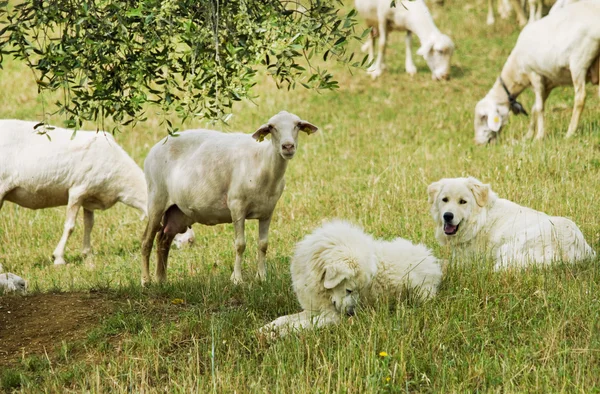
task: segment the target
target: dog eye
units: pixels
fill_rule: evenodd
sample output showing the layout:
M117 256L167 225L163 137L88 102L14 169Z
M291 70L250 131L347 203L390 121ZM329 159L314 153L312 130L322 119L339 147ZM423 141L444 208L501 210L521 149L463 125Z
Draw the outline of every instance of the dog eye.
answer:
M352 294L353 290L347 289L346 290L346 294L348 295Z
M446 203L450 200L446 197L445 197L441 200L445 203Z
M463 205L467 203L467 201L463 199L460 199L459 202L459 204Z

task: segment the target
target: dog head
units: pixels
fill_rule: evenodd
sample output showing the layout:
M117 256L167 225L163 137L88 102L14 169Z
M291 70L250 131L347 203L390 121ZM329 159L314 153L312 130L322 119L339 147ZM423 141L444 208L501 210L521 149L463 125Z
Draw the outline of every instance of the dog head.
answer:
M353 315L362 289L368 287L377 271L377 263L373 243L373 239L360 228L344 221L337 220L325 224L307 236L297 244L294 256L291 263L292 280L299 302L305 310L311 310L317 312L333 312L344 315Z
M431 206L431 213L436 224L436 237L442 245L448 242L459 243L466 242L472 239L478 232L486 218L486 208L497 198L489 186L470 176L469 178L461 178L443 179L428 186L429 202Z

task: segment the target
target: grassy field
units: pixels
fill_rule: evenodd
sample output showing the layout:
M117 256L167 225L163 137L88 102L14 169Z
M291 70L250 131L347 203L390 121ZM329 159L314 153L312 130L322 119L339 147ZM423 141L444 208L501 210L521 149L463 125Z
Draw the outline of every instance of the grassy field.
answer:
M546 118L547 138L542 142L523 141L529 119L512 117L497 145L480 147L473 144L473 109L495 80L518 35L515 22L499 20L494 27L486 27L484 4L449 0L436 19L441 30L450 34L457 46L450 82L434 82L422 58L414 56L419 72L413 79L404 73L404 37L392 34L386 73L375 82L363 71L334 67L342 88L335 92L278 91L268 79L258 85L258 106L246 102L237 107L229 130L253 131L279 110L288 110L320 127L320 133L300 136L300 150L287 169L286 187L271 225L267 283L255 282L257 222L247 224L246 283L237 287L228 282L234 262L233 226L195 227L197 238L193 248L171 251L168 285L140 288L140 240L144 225L134 210L121 204L97 215L92 240L95 254L89 261L81 258L82 218L68 245L66 266L55 268L50 257L63 228L64 208L31 211L7 202L0 213L0 264L29 280L30 297L71 294L84 300L92 295L106 307L94 306L95 318L70 339L67 328L51 333L52 345L39 352L23 351L0 367L0 391L47 392L349 392L595 392L600 386L600 261L510 273L494 273L486 261L451 261L437 298L424 304L399 303L361 309L354 319L336 327L304 332L268 344L259 339L255 330L276 317L300 311L290 283L289 260L294 244L327 218L344 218L359 223L376 236L388 239L400 236L430 246L440 258L451 259L451 251L437 245L427 202L426 185L443 177L474 176L490 185L502 197L551 214L573 218L595 250L600 250L600 120L597 87L588 86L588 101L575 139L564 140L573 102L573 88L556 89L548 101ZM0 118L40 119L44 106L37 94L31 72L9 60L0 71ZM125 131L116 138L141 166L150 147L166 134L153 117L147 123ZM519 99L529 110L534 98L528 89ZM68 320L71 310L65 307L55 317Z

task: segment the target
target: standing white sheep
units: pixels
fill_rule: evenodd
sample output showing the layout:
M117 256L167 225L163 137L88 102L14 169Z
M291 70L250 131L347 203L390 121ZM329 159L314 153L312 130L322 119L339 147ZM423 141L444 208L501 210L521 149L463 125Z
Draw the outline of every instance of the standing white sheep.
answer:
M374 57L373 50L376 38L378 35L378 51L377 58L368 71L374 79L380 76L385 68L384 61L385 50L389 31L394 30L406 31L406 47L405 68L407 73L411 75L416 74L417 70L412 58L412 32L418 36L421 44L417 54L424 57L432 73L432 78L438 80L450 78L450 60L454 50L454 44L448 36L441 33L435 24L424 0L408 1L397 0L395 7L391 6L391 0L355 0L355 7L359 14L365 19L368 26L372 28L371 35L361 49L369 52L369 60L372 61Z
M152 148L146 159L144 169L148 186L148 223L143 237L142 250L142 284L150 283L149 261L155 237L158 232L156 278L161 282L166 280L167 261L171 243L176 234L185 232L193 223L212 225L227 223L234 223L236 257L234 269L231 279L234 283L242 282L241 266L246 244L244 232L246 219L259 219L258 278L263 281L266 277L265 257L268 245L268 231L274 209L284 189L284 177L288 162L295 155L298 145L298 132L303 131L310 134L319 130L315 126L290 113L282 111L251 135L239 133L227 134L210 130L187 130L176 137L162 140ZM271 142L257 143L263 139L270 134Z
M109 208L120 201L145 213L147 197L144 175L140 168L115 141L111 135L101 132L79 131L75 134L70 130L59 128L39 128L34 131L35 122L16 120L0 120L0 209L4 201L9 201L30 209L39 209L67 205L67 211L63 234L53 254L55 264L65 264L64 253L67 241L74 228L76 217L80 208L84 208L84 219L83 256L91 252L90 236L94 221L94 210ZM39 134L44 129L44 135Z
M495 139L508 118L509 110L516 114L526 113L515 98L531 84L535 94L535 103L532 109L532 117L526 138L531 138L537 129L536 139L541 139L545 136L544 119L544 104L552 89L558 86L573 84L575 92L575 100L573 112L566 137L574 136L586 98L585 86L587 81L598 85L600 69L600 0L587 0L565 7L563 11L554 13L524 28L519 37L515 46L504 65L500 76L486 96L476 105L474 122L475 143L484 144Z

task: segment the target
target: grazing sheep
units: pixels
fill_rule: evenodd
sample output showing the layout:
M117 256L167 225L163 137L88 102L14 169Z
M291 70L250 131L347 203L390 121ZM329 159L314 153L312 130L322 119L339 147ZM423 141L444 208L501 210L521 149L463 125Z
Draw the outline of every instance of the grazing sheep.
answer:
M416 53L424 57L432 73L432 78L438 80L450 78L450 60L454 50L454 45L451 39L446 35L441 33L435 24L424 0L409 1L397 1L395 7L391 7L391 0L355 0L355 6L359 14L365 19L368 26L372 28L370 37L363 46L363 51L368 51L370 62L374 58L373 54L375 39L378 35L378 52L376 61L371 66L368 71L374 79L380 76L385 68L384 61L384 55L389 31L394 30L406 31L406 53L405 68L407 73L411 75L416 74L417 70L412 58L412 33L418 35L422 47Z
M354 315L356 305L359 299L374 307L384 299L393 300L401 297L405 290L411 290L418 297L428 299L436 295L442 276L442 271L438 260L425 245L416 245L403 238L397 238L392 241L375 240L360 228L345 221L336 220L324 224L297 244L291 264L291 272L293 288L304 312L280 317L260 329L260 333L269 336L281 336L295 330L322 326L339 322L344 315Z
M598 84L600 68L600 1L594 0L576 3L525 27L521 33L514 48L503 67L501 74L487 95L476 105L474 124L476 144L484 144L496 139L499 132L508 119L509 110L516 114L526 113L515 98L530 84L535 92L535 103L532 109L532 117L526 138L531 138L537 128L536 139L541 139L545 136L544 121L544 104L552 89L558 86L573 84L575 92L575 100L573 112L566 137L574 136L586 98L585 83L590 82Z
M10 273L0 273L0 293L13 292L26 293L26 281L22 278L14 274Z
M90 236L94 221L94 210L111 208L118 200L145 213L147 197L143 172L109 134L86 131L76 131L57 128L52 129L41 127L34 130L35 122L16 120L0 120L0 209L4 201L9 201L30 209L40 209L68 205L63 234L53 254L55 264L65 264L64 255L66 243L75 226L76 217L80 208L84 208L84 233L82 255L91 253Z
M579 0L557 0L551 8L549 12L549 14L551 14L558 11L562 9L568 5L572 4L578 1Z
M148 212L149 220L143 237L142 250L142 285L150 282L149 260L155 236L158 232L156 277L160 282L165 281L168 255L171 243L175 235L183 232L194 223L213 225L224 223L234 223L236 257L234 270L231 279L234 283L242 282L241 266L246 244L244 232L245 219L259 219L258 279L266 279L265 257L268 245L268 231L274 209L284 189L284 177L288 162L295 154L298 146L298 134L301 130L311 135L319 129L289 112L281 111L251 135L239 133L227 134L210 130L190 130L182 132L178 137L162 140L152 148L146 159L144 169L148 185ZM256 143L265 138L270 133L271 142Z
M524 5L525 1L519 2L519 0L498 0L498 12L503 20L509 17L511 10L514 10L519 24L522 27L529 23L534 22L542 18L543 0L528 0L529 6L529 22L524 11ZM493 0L488 0L488 12L486 21L488 25L493 25L495 21L493 9Z

